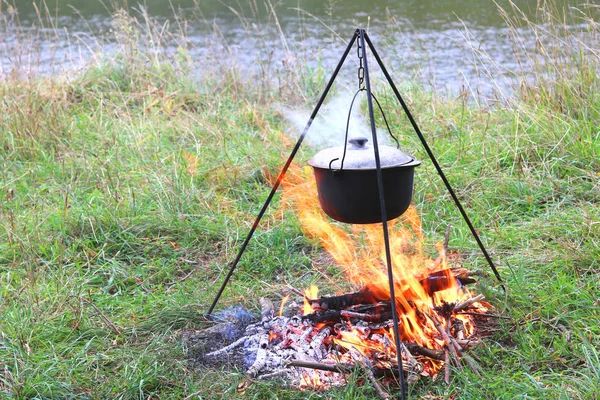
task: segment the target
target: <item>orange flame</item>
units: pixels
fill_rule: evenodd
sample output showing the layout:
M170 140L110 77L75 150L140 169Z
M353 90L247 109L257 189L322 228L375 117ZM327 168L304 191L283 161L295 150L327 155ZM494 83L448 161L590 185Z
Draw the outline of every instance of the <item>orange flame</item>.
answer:
M306 315L312 313L314 310L311 304L310 304L308 300L311 299L316 299L318 295L318 290L317 286L311 284L310 288L306 289L305 292L304 302L303 309L303 314Z
M282 316L283 314L283 310L285 305L289 299L291 295L291 293L288 294L282 298L280 305L279 312L278 311L278 316Z
M307 372L302 374L300 378L300 388L317 388L321 386L321 381L320 376L318 373L314 373L314 371L308 371L307 369Z
M422 314L432 314L432 309L446 303L461 301L469 297L469 293L463 290L449 268L443 248L439 246L439 255L435 260L425 255L422 246L423 237L420 220L415 207L411 205L401 218L389 222L390 246L392 253L392 265L401 339L432 348L440 348L444 343L437 339L438 331L431 321ZM356 225L345 225L332 222L322 211L318 201L316 185L310 167L290 169L283 184L284 190L283 200L284 207L294 207L306 236L319 238L323 247L328 251L351 282L372 292L376 299L380 301L390 299L386 259L384 249L384 239L380 224ZM305 300L304 314L314 311L309 303ZM310 298L316 298L311 289Z

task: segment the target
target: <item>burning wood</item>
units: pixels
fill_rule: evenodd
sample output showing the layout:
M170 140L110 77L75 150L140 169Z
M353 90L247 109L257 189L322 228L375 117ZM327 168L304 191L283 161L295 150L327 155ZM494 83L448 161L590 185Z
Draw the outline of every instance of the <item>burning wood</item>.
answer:
M311 299L304 293L305 300L312 306L309 314L290 316L273 316L274 305L266 299L261 299L262 312L259 322L248 325L242 337L219 349L204 355L206 359L220 358L230 352L244 352L247 359L246 373L250 378L262 379L278 377L286 379L299 388L326 388L345 384L345 376L358 369L364 371L366 379L372 383L381 398L389 398L378 378L390 379L397 373L396 354L391 326L390 302L377 296L368 287L355 293ZM434 328L426 339L419 342L402 337L400 352L408 382L415 382L421 376L435 376L446 366L444 373L445 380L449 383L450 375L449 363L454 363L459 370L465 365L477 373L480 369L474 359L465 354L480 342L470 336L473 332L469 316L456 312L468 309L487 311L479 302L484 298L480 295L454 303L419 311L422 320L430 322ZM401 332L410 332L410 320L401 319L404 323Z
M318 299L309 299L308 302L313 309L318 310L340 310L349 308L358 305L369 305L377 302L378 300L368 287L364 287L360 292L344 294L339 296L326 297L322 297Z
M457 312L465 309L477 302L484 300L484 295L480 294L478 295L470 298L461 303L457 304L454 308L454 312Z
M335 372L342 374L352 373L356 367L352 364L337 364L333 365L314 362L295 360L291 360L286 363L286 366L291 367L296 367L307 368L326 371Z
M474 315L483 315L488 311L482 295L472 295L464 286L474 282L479 273L471 272L461 266L458 252L448 250L448 229L444 245L439 245L439 255L433 260L422 247L421 225L415 208L411 206L402 217L389 222L389 246L393 249L392 266L400 348L396 348L393 330L392 306L386 261L383 257L384 241L380 226L372 224L343 227L334 224L320 211L312 180L305 180L297 170L299 181L284 183L284 203L294 203L304 234L318 238L351 283L360 288L357 292L318 297L316 286L304 292L290 287L291 292L301 297L303 308L299 316L273 316L276 307L265 299L261 300L262 309L260 321L247 326L242 338L220 349L204 355L205 359L217 359L230 352L237 352L235 359L243 359L248 376L252 379L279 377L302 389L313 388L322 389L346 384L345 375L360 369L375 388L381 398L389 398L380 381L394 382L398 373L406 374L409 384L423 377L435 377L442 373L446 382L450 382L450 364L458 369L469 368L478 373L480 367L468 353L481 342L475 336ZM398 353L401 357L403 369L398 368Z

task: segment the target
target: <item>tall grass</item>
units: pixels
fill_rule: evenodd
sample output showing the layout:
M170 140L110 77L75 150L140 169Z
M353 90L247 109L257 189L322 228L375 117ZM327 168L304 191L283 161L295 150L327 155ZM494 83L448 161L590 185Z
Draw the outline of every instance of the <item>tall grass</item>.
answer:
M261 204L289 143L278 105L310 104L329 71L307 71L300 56L272 75L266 60L256 75L244 75L243 66L222 59L199 77L185 40L185 18L180 15L167 27L142 11L117 10L113 18L113 48L77 72L33 77L19 61L1 81L0 126L0 393L6 398L233 398L243 377L240 371L197 370L187 359L184 337L211 324L203 315ZM590 12L581 17L588 31L568 31L550 4L540 4L539 21L526 20L516 7L502 12L519 48L526 33L540 38L539 53L524 52L534 67L527 72L512 71L523 80L511 101L489 106L432 94L415 84L403 86L415 115L507 280L509 292L506 298L491 279L483 279L477 287L509 320L501 320L486 332L486 346L476 353L484 370L483 378L456 371L451 386L424 381L410 388L412 397L501 398L594 398L599 383L598 264L600 243L598 107L597 23ZM313 281L332 289L340 273L313 243L303 237L294 216L274 206L252 241L223 301L223 306L240 303L255 312L261 295L278 301L288 283L300 288ZM394 129L402 133L403 148L425 161L417 172L415 200L422 213L426 233L438 238L452 224L450 246L463 250L469 268L486 268L469 233L402 115L387 112ZM299 393L274 382L254 383L243 396L257 398L369 398L374 392L352 376L347 387L324 393ZM28 48L25 30L11 30L19 17L2 8L3 38L19 39L24 53ZM394 100L384 87L377 87L389 108ZM46 24L52 13L42 6L39 19ZM307 159L310 149L302 149L297 162ZM248 24L249 34L261 34ZM269 22L278 25L274 11ZM290 54L297 50L288 42Z

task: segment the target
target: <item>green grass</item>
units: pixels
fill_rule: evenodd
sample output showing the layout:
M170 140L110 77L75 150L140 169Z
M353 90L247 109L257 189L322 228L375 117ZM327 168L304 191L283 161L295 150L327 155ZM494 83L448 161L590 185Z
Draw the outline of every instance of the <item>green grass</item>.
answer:
M359 377L351 377L347 386L322 393L301 393L274 382L256 382L242 395L235 390L245 379L242 371L196 370L186 358L185 334L211 325L204 316L229 265L268 193L272 176L277 173L292 144L283 135L287 125L277 110L280 103L312 105L327 71L288 85L303 89L296 95L245 80L233 70L195 80L190 77L191 63L183 50L172 56L154 56L128 51L131 47L71 78L6 79L0 83L0 343L0 396L9 399L50 398L343 398L372 398L376 392ZM410 397L503 398L596 398L600 380L600 295L598 265L600 258L600 140L600 102L597 58L587 54L576 67L538 75L543 84L523 88L508 104L486 108L428 93L413 85L401 88L429 142L505 278L509 290L505 296L492 277L484 278L477 287L509 320L501 320L477 352L484 375L453 371L451 385L423 380L410 388ZM323 275L339 279L337 268L326 264L319 273L312 263L324 261L318 244L304 237L292 211L277 212L278 197L249 246L219 306L242 304L255 313L261 295L278 301L287 282L299 288L316 281L326 293L331 283ZM450 247L461 249L470 268L488 270L472 237L402 114L387 113L393 127L401 133L402 146L424 162L416 171L415 202L421 213L426 234L435 241L442 238L447 225L452 225ZM296 159L302 164L314 150L305 146ZM377 86L384 104L394 104L390 93ZM119 25L130 23L124 15L116 16ZM121 40L138 40L134 34Z

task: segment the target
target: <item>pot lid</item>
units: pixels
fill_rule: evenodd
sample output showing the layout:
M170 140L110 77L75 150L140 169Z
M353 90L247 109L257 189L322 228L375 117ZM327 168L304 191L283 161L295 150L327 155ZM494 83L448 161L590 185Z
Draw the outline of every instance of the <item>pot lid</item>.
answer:
M364 137L357 137L349 140L343 165L344 170L376 169L375 157L373 147L367 143L368 139ZM307 162L313 167L331 169L341 169L341 161L344 156L344 146L338 146L325 149L319 152ZM393 147L380 145L379 152L381 168L389 168L404 165L416 160L415 158Z

